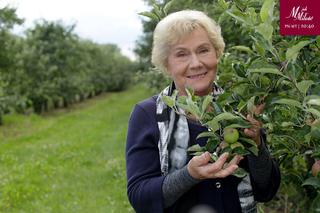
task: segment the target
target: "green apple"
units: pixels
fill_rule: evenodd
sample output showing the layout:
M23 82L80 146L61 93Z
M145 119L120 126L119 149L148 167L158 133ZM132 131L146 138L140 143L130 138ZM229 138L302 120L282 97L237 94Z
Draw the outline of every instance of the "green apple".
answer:
M239 133L237 129L233 128L227 128L223 130L224 140L226 143L231 144L237 142L237 141L239 138Z

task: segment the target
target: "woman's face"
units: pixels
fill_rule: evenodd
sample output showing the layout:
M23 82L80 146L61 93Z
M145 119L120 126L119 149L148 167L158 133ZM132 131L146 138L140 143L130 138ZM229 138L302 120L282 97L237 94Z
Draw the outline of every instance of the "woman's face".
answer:
M209 94L212 90L213 82L216 77L217 60L215 48L212 45L209 39L207 32L202 28L198 28L185 37L181 39L178 43L172 46L170 50L167 62L167 69L169 73L175 84L176 88L179 92L179 95L186 95L185 88L188 87L192 88L194 90L195 94L201 96Z

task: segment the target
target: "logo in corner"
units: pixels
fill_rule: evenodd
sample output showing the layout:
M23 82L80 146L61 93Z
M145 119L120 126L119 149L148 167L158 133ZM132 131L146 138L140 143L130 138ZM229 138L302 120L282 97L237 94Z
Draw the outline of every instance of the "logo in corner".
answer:
M316 10L320 10L320 2L317 0L280 0L280 31L281 35L320 35L320 13Z

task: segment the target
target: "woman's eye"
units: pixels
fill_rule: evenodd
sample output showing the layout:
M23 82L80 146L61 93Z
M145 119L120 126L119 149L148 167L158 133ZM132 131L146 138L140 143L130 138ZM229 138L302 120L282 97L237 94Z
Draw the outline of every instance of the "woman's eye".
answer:
M184 52L179 52L175 55L178 57L185 57L187 54Z
M205 53L209 52L209 49L205 48L206 49L200 49L199 53L200 52L201 53Z

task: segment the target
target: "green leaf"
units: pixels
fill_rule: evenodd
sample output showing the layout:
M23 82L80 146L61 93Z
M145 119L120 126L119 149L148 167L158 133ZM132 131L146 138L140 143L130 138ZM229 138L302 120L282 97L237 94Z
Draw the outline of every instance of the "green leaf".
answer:
M177 101L177 103L184 104L186 104L186 101L187 97L185 96L178 96Z
M218 122L224 120L230 120L239 118L239 116L236 116L231 113L227 112L224 112L216 116L211 120L214 122Z
M247 112L249 112L252 116L254 114L255 106L254 102L256 97L257 96L252 96L247 102Z
M226 13L231 16L238 21L239 21L249 26L253 26L253 25L252 21L248 15L249 14L244 14L237 9L236 11L234 6L231 10L227 10Z
M210 95L209 95L205 96L205 97L202 104L202 112L205 112L207 109L209 105L212 101L212 96Z
M220 105L216 102L213 102L213 107L216 114L218 114L222 113L222 109Z
M229 1L228 3L224 0L218 0L218 5L222 8L220 9L227 10L229 6Z
M163 19L163 13L162 15L160 7L157 3L153 3L153 5L152 3L153 9L155 13L159 18L160 21L162 17Z
M291 127L295 125L293 122L282 122L281 125L281 127Z
M192 101L190 97L189 96L186 100L188 108L187 109L190 113L194 115L198 118L200 118L201 114L201 113L198 107L195 102Z
M249 173L247 172L243 169L244 168L238 167L232 175L237 177L239 178L243 178Z
M320 118L320 111L317 110L313 108L308 108L304 110L310 113L311 113L319 118Z
M317 36L316 39L317 46L319 46L320 48L320 36Z
M247 149L256 156L258 156L258 152L259 152L258 148L256 146L252 146L248 148Z
M208 132L203 132L198 135L196 139L198 139L204 137L216 137L215 133L211 131L206 131Z
M248 53L253 54L253 52L250 47L240 45L238 46L234 46L230 49L238 50L239 51L243 51Z
M195 144L197 145L194 145L188 148L187 151L192 152L200 152L205 151L202 149L204 148L199 145L200 144Z
M300 41L299 43L289 48L286 52L286 60L288 61L292 60L294 63L298 55L300 50L304 47L310 43L310 41Z
M217 161L218 157L216 153L211 153L210 155L213 162Z
M198 151L200 152L196 152L190 153L190 155L197 156L199 156L203 154L205 152L203 151Z
M138 13L138 14L149 18L158 22L159 20L160 22L160 18L155 14L151 12L142 12Z
M192 88L188 87L186 88L185 89L185 90L187 94L188 97L193 100L194 98L194 92Z
M232 63L232 67L236 74L240 77L245 78L246 76L246 71L244 67L241 63ZM228 77L226 81L229 81L230 77L229 79ZM232 79L232 76L231 77Z
M270 42L271 42L272 39L273 29L272 25L267 23L262 23L256 27L255 28L258 33L262 35L264 39Z
M265 74L269 73L270 74L274 74L282 76L286 78L289 78L286 76L277 69L275 68L258 68L256 69L249 69L248 72L251 73L258 73Z
M207 122L205 125L213 132L217 131L218 129L219 131L220 126L218 122L214 121L210 120L212 121Z
M309 177L311 178L306 179L302 185L303 186L308 186L306 185L314 187L316 189L320 189L320 182L319 178L313 177Z
M301 103L300 102L293 99L278 99L280 100L273 101L272 104L283 104L296 107L303 109L303 107Z
M307 104L313 105L320 106L320 96L314 95L309 95L311 96L306 96L305 101Z
M301 93L305 95L307 92L310 86L314 84L315 83L311 80L304 80L302 81L298 83L297 82L297 87Z
M260 11L260 15L262 22L266 23L270 23L272 22L274 6L275 5L274 0L265 0L262 6Z
M311 210L313 210L315 212L320 212L320 193L319 190L317 195L313 200L311 206Z
M241 143L237 142L233 143L229 146L233 149L238 148L239 147L243 149L245 148Z
M264 48L263 47L256 39L255 42L253 44L253 48L255 49L257 53L264 57L265 55L266 49Z
M225 127L226 128L248 128L251 126L248 124L240 124L236 123L238 124L232 124Z
M207 151L209 151L211 153L215 151L217 147L220 143L220 141L218 139L214 138L210 138L206 144L205 146Z
M174 1L175 0L172 0L168 2L164 5L163 10L166 16L168 14L169 10L170 10L172 5Z
M257 147L257 144L251 139L243 137L240 137L238 140L241 142L245 143L249 145Z
M161 96L162 101L171 108L174 107L175 103L175 99L174 99L170 96Z

